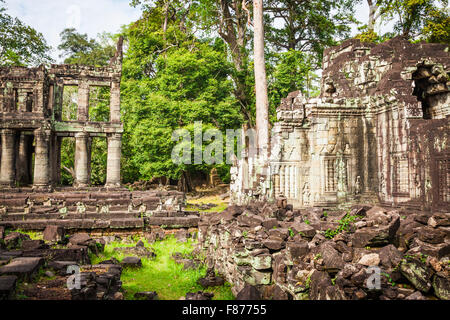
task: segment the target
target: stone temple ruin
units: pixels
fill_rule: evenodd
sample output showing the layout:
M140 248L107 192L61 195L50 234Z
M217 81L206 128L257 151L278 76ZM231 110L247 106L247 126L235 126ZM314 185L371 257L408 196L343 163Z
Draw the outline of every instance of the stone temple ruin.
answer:
M184 212L185 197L183 193L175 191L167 191L131 192L121 186L120 179L121 143L123 128L120 118L120 86L122 70L123 42L122 37L117 44L117 50L108 67L99 67L75 65L53 65L47 70L43 65L37 68L11 67L0 68L0 130L1 134L0 175L0 226L19 228L26 230L44 230L47 225L56 225L69 229L100 230L141 229L145 226L158 226L162 225L186 228L197 225L198 217L194 211L188 214ZM91 149L92 139L97 137L106 138L108 149L105 187L90 187L91 165ZM99 122L89 121L89 97L91 87L110 87L109 122ZM74 187L61 187L61 144L64 137L75 138ZM64 87L78 86L77 113L77 120L62 121Z
M307 99L299 91L290 93L277 110L278 121L273 128L274 138L268 167L253 165L253 159L244 156L232 169L231 193L236 203L244 203L254 197L285 198L297 208L310 206L333 207L341 204L362 202L393 206L401 205L424 210L448 210L450 202L450 155L449 134L450 99L450 56L447 45L426 43L414 44L399 37L378 45L363 43L356 39L349 40L336 47L325 50L323 61L323 74L320 97Z
M1 160L0 183L3 187L14 187L18 185L32 185L36 190L49 191L61 181L61 144L63 137L75 137L76 142L75 161L75 187L88 187L90 179L91 138L96 137L106 137L108 145L107 172L106 186L111 187L120 187L120 173L121 141L123 126L120 120L120 88L122 61L122 39L118 42L117 52L108 67L95 67L75 65L53 65L47 70L43 65L37 68L9 67L0 69L0 100ZM110 87L110 122L89 122L89 96L91 87ZM78 86L77 119L73 121L62 121L63 93L66 86Z

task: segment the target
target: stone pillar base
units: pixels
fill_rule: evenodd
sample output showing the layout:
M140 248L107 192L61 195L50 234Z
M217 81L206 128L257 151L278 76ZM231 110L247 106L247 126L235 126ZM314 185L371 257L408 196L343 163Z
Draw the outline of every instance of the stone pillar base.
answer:
M45 185L41 186L37 185L33 185L32 190L33 192L44 193L49 193L54 191L54 190L53 186L49 185Z

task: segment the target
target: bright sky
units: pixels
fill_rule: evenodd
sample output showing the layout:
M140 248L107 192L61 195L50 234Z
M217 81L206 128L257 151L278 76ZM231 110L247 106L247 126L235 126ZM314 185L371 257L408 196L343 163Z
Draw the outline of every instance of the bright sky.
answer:
M129 5L130 0L6 0L6 4L10 15L17 17L25 23L31 26L43 34L49 45L53 47L52 56L57 62L61 61L57 47L60 42L59 34L64 29L68 27L74 27L81 33L86 33L92 38L105 31L113 33L119 31L121 26L135 21L140 17L141 13L139 8L134 8ZM359 20L366 23L368 18L368 8L365 0L356 8L356 15ZM353 34L356 34L356 27L353 27Z
M56 61L61 62L57 48L60 42L60 38L59 34L67 27L75 27L81 33L87 33L91 38L96 37L98 33L107 32L115 33L120 30L121 26L132 22L140 18L141 12L139 8L134 8L129 5L130 0L5 0L10 15L18 18L35 29L43 34L48 43L53 49L52 56Z

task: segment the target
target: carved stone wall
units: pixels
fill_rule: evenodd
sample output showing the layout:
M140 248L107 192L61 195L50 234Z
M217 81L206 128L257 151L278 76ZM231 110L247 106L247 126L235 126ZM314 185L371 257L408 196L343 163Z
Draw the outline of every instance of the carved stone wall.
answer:
M268 191L263 197L270 198L286 197L295 207L318 206L333 206L358 202L376 202L386 205L406 205L421 209L449 209L449 167L450 151L448 140L450 109L450 55L445 45L424 43L413 44L399 37L378 45L361 43L353 38L338 46L326 50L324 54L320 97L307 99L298 91L290 93L282 102L277 111L278 122L274 124L270 165L264 184ZM254 173L258 168L242 169L254 160L243 159L236 162L236 168L232 168L232 197L237 204L245 202L255 194L252 188L259 183ZM247 193L241 185L250 186Z

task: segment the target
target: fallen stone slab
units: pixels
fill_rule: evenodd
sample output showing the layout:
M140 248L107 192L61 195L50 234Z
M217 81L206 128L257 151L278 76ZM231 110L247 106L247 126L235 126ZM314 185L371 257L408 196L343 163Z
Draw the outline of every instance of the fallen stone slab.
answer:
M18 278L14 275L10 275L12 276L0 276L0 300L12 300L14 296L16 287L16 283Z
M17 232L12 232L5 236L4 239L4 243L7 249L11 250L13 249L20 248L21 245L24 240L31 240L30 236L28 235Z
M186 300L211 300L214 296L214 294L212 293L200 291L199 291L195 293L187 293L185 299Z
M432 284L435 294L439 299L444 300L450 300L450 279L443 273L438 272L434 275L432 280Z
M144 300L158 300L158 294L154 291L149 291L147 292L139 292L135 293L134 297L135 299Z
M204 288L219 286L223 285L225 281L224 281L223 277L218 276L217 277L213 268L209 268L207 271L206 277L198 279L197 282L200 285Z
M90 260L87 247L80 246L78 247L73 247L65 249L41 249L23 252L23 257L40 257L44 258L46 262L53 261L75 261L81 264L89 264Z
M44 241L53 242L57 242L62 241L63 237L64 239L65 232L64 228L60 226L54 225L50 225L45 228L45 229L43 233L43 239Z
M70 243L74 245L88 246L92 241L95 241L86 233L77 233L75 234L69 238L69 243Z
M75 261L50 261L47 266L49 267L47 268L53 269L57 274L62 275L66 275L69 266L75 266L79 264Z
M150 259L157 257L155 253L152 249L143 247L139 247L135 246L137 247L117 247L113 249L113 250L117 252L121 252L125 254L130 254L134 255L138 257L144 257Z
M261 294L257 288L256 287L249 284L245 284L245 285L239 292L236 297L236 300L261 300L262 298Z
M200 219L200 217L192 215L193 216L181 217L153 217L145 218L148 224L151 225L166 226L172 228L195 227L197 227Z
M432 272L428 266L417 259L413 258L406 259L408 260L403 260L400 266L400 271L413 285L417 289L425 293L429 292L432 286L431 280Z
M141 258L129 256L131 257L126 257L121 261L121 265L125 268L140 268L142 267L142 263Z
M13 259L9 264L5 265L7 266L0 267L0 275L16 275L19 279L24 280L30 281L38 270L41 265L43 264L44 260L43 258L29 257L22 257Z
M40 249L47 249L48 247L43 240L23 240L21 244L21 248L24 252L25 251Z

